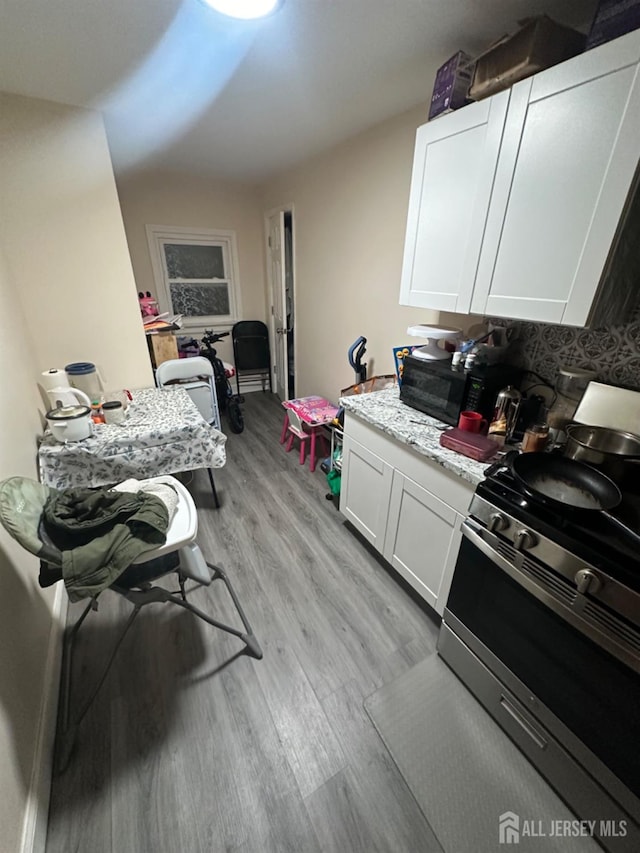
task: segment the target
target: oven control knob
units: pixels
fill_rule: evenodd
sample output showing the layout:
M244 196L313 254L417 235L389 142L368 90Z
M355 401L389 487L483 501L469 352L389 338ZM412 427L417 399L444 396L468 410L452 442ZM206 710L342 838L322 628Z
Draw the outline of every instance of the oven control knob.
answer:
M488 530L492 532L506 529L509 525L509 518L499 512L495 512L489 516L488 525Z
M518 551L526 550L534 546L537 542L537 538L533 532L525 528L521 528L515 534L513 542L514 548Z
M576 574L574 578L578 591L583 594L588 592L595 593L600 588L601 584L600 578L596 573L589 569L581 569Z

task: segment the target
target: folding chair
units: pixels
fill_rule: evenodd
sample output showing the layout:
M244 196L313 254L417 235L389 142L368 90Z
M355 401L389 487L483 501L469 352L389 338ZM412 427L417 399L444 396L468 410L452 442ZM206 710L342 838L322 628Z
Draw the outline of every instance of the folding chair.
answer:
M172 476L152 478L149 483L166 483L174 489L178 497L177 508L171 520L164 544L141 554L108 588L131 603L134 609L116 639L105 667L74 719L70 719L73 646L80 628L91 611L98 609L99 593L92 597L75 624L65 630L62 666L59 771L67 766L78 728L92 704L106 678L120 646L142 607L157 602L174 604L189 611L210 625L238 637L245 645L244 652L256 659L262 659L262 652L229 579L223 569L206 561L196 541L198 522L196 507L187 489ZM54 490L27 478L13 477L0 483L0 521L10 535L28 551L40 558L40 585L46 587L62 579L62 554L48 538L41 522L45 502ZM219 621L190 602L187 597L190 593L219 579L226 585L245 630L240 630ZM174 574L179 588L173 592L154 584L158 579ZM194 584L187 589L188 580Z
M270 392L272 392L271 362L268 329L262 321L239 321L232 328L232 338L236 376L237 391L240 395L240 385L241 381L260 378L262 382L262 389L265 390L265 378L268 378Z
M221 431L221 423L212 365L208 359L201 356L196 356L188 358L168 360L160 364L156 370L156 384L160 388L173 384L179 384L186 390L202 416L207 423ZM216 507L220 506L213 475L212 468L207 469Z

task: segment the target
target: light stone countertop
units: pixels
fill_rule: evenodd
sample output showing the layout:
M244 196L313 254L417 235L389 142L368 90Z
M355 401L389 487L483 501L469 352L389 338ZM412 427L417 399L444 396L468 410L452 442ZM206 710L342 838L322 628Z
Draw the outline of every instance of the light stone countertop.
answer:
M449 426L406 405L399 400L399 390L397 386L385 390L340 398L340 404L348 412L352 413L412 449L475 486L484 478L484 470L492 463L488 462L480 462L443 447L439 443L442 430L436 427Z

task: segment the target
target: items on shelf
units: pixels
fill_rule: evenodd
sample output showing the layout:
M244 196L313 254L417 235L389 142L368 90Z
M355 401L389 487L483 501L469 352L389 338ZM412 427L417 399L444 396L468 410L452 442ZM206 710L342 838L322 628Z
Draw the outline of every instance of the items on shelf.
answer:
M159 314L158 303L152 295L150 291L146 291L146 293L142 292L138 292L138 296L140 307L142 318L157 316Z
M436 76L430 104L428 119L432 119L439 115L453 111L469 103L468 90L473 78L475 63L471 55L463 51L459 51L438 69Z
M586 49L590 49L627 33L640 27L640 0L600 0L590 31L587 37Z
M516 33L504 36L477 58L474 75L468 94L472 100L480 100L508 88L519 81L579 54L584 50L585 38L582 33L559 24L547 16L544 15L526 20Z

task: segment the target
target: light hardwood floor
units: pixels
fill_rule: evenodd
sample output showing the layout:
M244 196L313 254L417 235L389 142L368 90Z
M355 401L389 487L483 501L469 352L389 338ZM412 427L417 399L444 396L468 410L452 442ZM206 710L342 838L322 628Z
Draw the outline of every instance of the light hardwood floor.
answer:
M325 497L326 480L319 468L313 474L279 443L282 409L275 397L257 392L245 397L246 432L229 436L227 465L215 475L222 506L215 511L205 471L197 472L190 487L200 510L199 541L207 559L226 568L265 653L260 662L241 654L242 642L169 605L145 607L120 650L110 676L81 727L70 768L53 782L46 853L223 853L320 853L428 853L442 849L363 708L363 699L435 650L437 625L342 522L342 517ZM129 605L106 592L98 614L92 614L82 630L76 660L76 684L81 692L106 650L113 628L124 619ZM219 582L194 594L194 602L230 620L235 618L225 589Z

